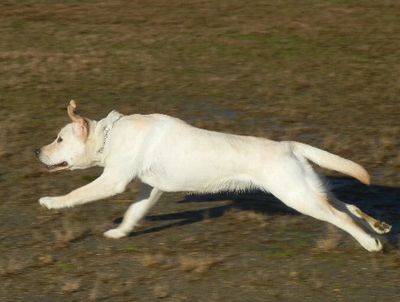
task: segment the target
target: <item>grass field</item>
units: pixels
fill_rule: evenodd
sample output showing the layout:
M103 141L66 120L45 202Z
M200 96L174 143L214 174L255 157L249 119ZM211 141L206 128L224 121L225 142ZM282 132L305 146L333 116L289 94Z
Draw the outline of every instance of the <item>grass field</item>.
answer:
M400 254L399 250L400 214L400 101L400 2L393 0L371 1L318 0L306 1L170 0L134 1L7 1L0 2L0 301L322 301L397 301L400 294ZM368 187L327 171L336 195L394 226L384 253L368 254L348 235L323 223L293 212L268 195L259 193L208 195L167 194L131 237L115 241L103 238L102 233L117 223L137 192L137 183L115 198L67 210L47 211L36 203L41 196L63 194L90 181L102 172L97 169L48 175L33 155L32 150L51 141L61 126L68 122L65 109L71 98L78 101L85 116L101 120L112 108L126 114L159 112L179 117L199 127L282 140L296 139L325 149L360 163L371 173L373 185Z

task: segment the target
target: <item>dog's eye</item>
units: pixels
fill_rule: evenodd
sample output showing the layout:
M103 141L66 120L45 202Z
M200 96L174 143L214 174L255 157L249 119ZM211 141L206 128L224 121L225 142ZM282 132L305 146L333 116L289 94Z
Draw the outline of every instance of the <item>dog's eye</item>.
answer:
M63 140L60 136L59 138L58 136L57 143L61 143Z

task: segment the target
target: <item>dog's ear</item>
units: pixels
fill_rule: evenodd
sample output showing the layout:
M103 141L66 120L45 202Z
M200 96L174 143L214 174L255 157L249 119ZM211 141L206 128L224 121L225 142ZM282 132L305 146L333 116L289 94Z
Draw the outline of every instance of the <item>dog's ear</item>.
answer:
M67 108L68 115L73 122L74 124L73 126L75 131L77 134L85 139L88 137L89 132L89 128L88 121L76 113L76 110L77 106L75 101L71 100Z
M84 119L83 118L73 123L73 127L74 131L77 135L81 137L82 137L85 141L88 136L89 132L89 127L88 122Z
M73 100L71 100L67 108L68 115L73 122L79 122L79 120L84 119L76 113L76 110L77 106L75 101Z

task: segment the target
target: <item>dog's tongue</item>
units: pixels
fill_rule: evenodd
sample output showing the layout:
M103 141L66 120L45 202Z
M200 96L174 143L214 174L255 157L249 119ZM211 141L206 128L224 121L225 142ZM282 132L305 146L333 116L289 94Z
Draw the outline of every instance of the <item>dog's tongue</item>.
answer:
M47 168L49 171L49 172L53 172L61 170L66 169L68 165L68 163L64 161L64 162L61 163L56 165L48 165Z

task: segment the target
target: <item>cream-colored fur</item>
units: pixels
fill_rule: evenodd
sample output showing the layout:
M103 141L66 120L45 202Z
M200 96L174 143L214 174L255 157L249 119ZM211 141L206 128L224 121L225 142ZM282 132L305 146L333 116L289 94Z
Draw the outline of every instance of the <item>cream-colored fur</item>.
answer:
M66 208L113 196L124 191L127 185L135 178L139 178L144 185L137 202L131 205L125 214L122 223L116 228L105 232L105 237L118 238L128 235L149 210L159 199L163 192L187 191L194 192L215 192L227 190L240 190L255 188L271 193L287 205L304 214L333 224L349 233L368 251L378 251L382 249L382 245L378 238L363 228L380 233L390 232L390 226L382 223L378 226L377 221L352 205L348 205L334 198L314 171L308 161L312 161L322 166L351 175L365 183L369 183L368 173L358 164L327 152L301 143L287 141L277 142L262 138L235 135L205 130L194 127L176 118L160 114L123 116L114 111L101 121L77 119L63 128L54 142L40 149L39 159L44 163L56 169L80 169L96 166L105 167L102 175L94 181L63 196L40 198L39 203L49 209ZM61 161L65 164L57 166Z

